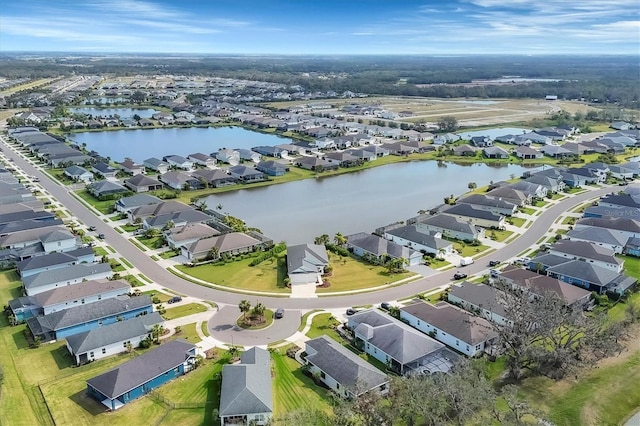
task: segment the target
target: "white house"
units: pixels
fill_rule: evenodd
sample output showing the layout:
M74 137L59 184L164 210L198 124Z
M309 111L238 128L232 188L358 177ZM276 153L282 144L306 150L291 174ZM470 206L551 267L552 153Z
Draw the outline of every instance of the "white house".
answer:
M454 251L452 242L441 238L441 234L436 232L428 233L420 232L416 225L409 225L392 229L386 230L384 234L385 238L398 244L409 247L420 252L431 253L437 256L440 256L453 254Z
M431 336L450 347L471 357L478 355L485 351L491 354L497 335L490 322L483 318L473 316L468 312L445 302L441 302L434 306L421 300L400 309L400 318L413 327Z
M169 164L169 166L172 166L188 171L192 170L194 167L194 163L181 156L177 155L170 155L163 157L163 160Z
M195 153L187 155L187 159L196 164L209 168L214 168L216 164L216 159L210 156L203 153Z
M91 183L94 178L93 174L84 168L76 165L72 165L64 169L64 174L74 181L80 181L86 183Z
M312 283L322 284L322 275L326 266L329 264L328 254L324 245L310 244L301 244L287 247L287 266L288 276L292 285Z
M87 304L116 297L130 292L131 288L130 284L123 280L114 280L101 279L95 280L83 281L77 284L57 288L37 294L33 297L38 303L42 307L44 315L78 306L83 304Z
M512 324L512 321L508 319L503 303L501 303L502 298L494 287L483 284L472 284L464 281L463 283L455 284L450 287L448 297L449 302L462 307L468 311L477 312L484 318L497 324L504 325Z
M232 166L238 165L240 162L240 153L236 150L223 148L218 151L215 155L216 159L221 162L230 164Z
M81 264L73 265L68 267L44 272L26 277L22 280L26 293L30 296L60 287L64 286L77 284L87 280L94 280L108 278L113 274L109 263L94 263L92 264Z

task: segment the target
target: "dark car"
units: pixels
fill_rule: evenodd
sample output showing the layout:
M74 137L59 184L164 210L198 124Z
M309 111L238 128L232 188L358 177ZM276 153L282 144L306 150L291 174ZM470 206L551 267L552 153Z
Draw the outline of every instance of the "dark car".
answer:
M489 266L491 267L499 265L501 262L498 260L492 260L489 262Z
M105 235L103 234L98 234L98 238L101 239L105 239Z
M94 231L96 230L96 226L90 226L89 229L90 231Z
M175 303L182 301L182 298L179 296L175 296L171 298L166 302L170 304Z
M283 318L284 314L284 309L282 308L277 308L274 314L274 317L277 319Z
M352 308L348 308L346 311L346 315L350 316L355 314L358 311Z
M458 280L463 279L468 277L468 275L464 273L458 272L456 272L453 277L454 280Z
M386 302L382 302L380 305L380 308L388 311L391 307L390 303Z

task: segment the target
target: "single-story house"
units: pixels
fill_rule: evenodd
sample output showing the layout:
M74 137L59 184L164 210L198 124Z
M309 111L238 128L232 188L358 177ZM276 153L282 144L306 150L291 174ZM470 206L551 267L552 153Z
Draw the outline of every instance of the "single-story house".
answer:
M631 256L640 257L640 238L630 238L627 242L624 248L624 253L627 255Z
M154 157L153 157L143 161L143 165L148 169L153 170L161 174L166 173L169 169L169 164L166 162Z
M139 219L142 220L151 216L159 216L167 214L189 210L193 210L193 207L183 203L173 200L166 201L163 201L158 204L154 204L142 205L134 209L130 210L129 215L130 220L134 222Z
M140 342L150 337L152 329L155 325L161 325L165 322L158 312L152 313L117 322L66 337L66 347L78 366L113 355L129 351L126 347L137 348Z
M94 179L94 175L83 167L75 165L73 165L64 169L64 174L74 181L80 181L86 183L91 183Z
M252 148L252 150L261 155L279 158L286 157L288 153L286 149L276 146L257 146Z
M136 174L136 175L124 181L124 185L129 188L134 192L138 193L159 190L163 189L163 184L157 180L153 178L146 176L142 174Z
M215 254L214 258L218 258L224 255L234 255L254 251L263 247L264 243L257 239L244 233L238 232L234 232L199 240L189 245L185 245L181 247L181 254L191 261L204 258L213 251Z
M257 182L265 180L265 174L255 168L242 165L237 165L229 168L229 172L231 176L239 181L247 183Z
M86 186L88 192L98 198L102 197L111 196L119 194L125 194L130 192L130 190L118 183L106 180L94 182Z
M448 302L461 307L466 310L481 316L485 319L500 325L509 325L513 323L508 317L504 304L504 299L496 288L485 284L480 284L470 283L466 282L453 284L449 289L448 298Z
M502 186L489 191L486 195L506 201L513 204L517 206L523 206L532 203L532 194L526 193L520 190L507 186Z
M476 147L480 148L489 147L493 146L493 141L487 136L472 136L470 139L471 144Z
M507 200L489 195L481 194L473 194L461 198L457 200L457 204L467 204L475 209L488 211L497 215L506 216L511 216L515 214L517 210L517 206Z
M132 159L126 158L122 163L116 163L121 170L126 173L132 175L137 175L145 173L145 169L144 165L139 164L135 163Z
M321 284L325 267L329 265L329 258L326 249L324 245L310 244L300 244L287 247L287 273L292 285L299 284L314 283Z
M545 145L539 149L543 154L552 158L561 158L574 155L571 151L566 149L559 145Z
M406 260L410 266L420 264L422 260L422 254L418 251L373 234L359 233L345 237L347 238L346 247L356 255L366 259L374 263L384 263L390 259L395 258L401 258Z
M418 331L401 321L379 311L370 309L358 312L349 317L347 327L354 332L356 346L362 347L365 352L401 375L410 374L420 374L447 373L453 366L457 358L453 352L447 349L445 345Z
M116 211L126 213L137 208L141 206L150 205L157 205L163 202L162 200L154 196L147 194L137 194L132 196L119 198L115 203Z
M539 159L543 157L543 153L535 149L528 146L523 145L517 147L514 152L517 157L521 159Z
M295 165L304 169L311 170L316 172L320 172L330 170L337 170L340 166L336 163L330 163L329 161L316 157L300 157L295 160Z
M271 417L274 408L273 404L271 366L271 360L269 352L256 346L242 353L240 363L236 364L224 365L222 372L222 380L220 390L220 404L218 412L220 417L220 422L222 426L242 424L266 425Z
M32 296L59 287L77 284L86 280L91 280L107 278L113 274L109 263L79 263L81 264L70 265L64 268L54 269L23 277L22 281L27 295Z
M493 159L508 159L510 155L509 152L498 146L489 146L485 148L483 148L483 153L485 157Z
M477 149L471 146L466 144L462 144L454 147L453 150L454 155L459 156L475 156L476 154Z
M190 171L194 168L194 163L179 155L169 155L163 157L163 161L169 164L170 168L172 166L183 170Z
M346 398L357 397L364 393L371 391L376 391L382 394L387 393L389 388L389 377L354 353L326 335L305 342L305 349L306 355L305 362L309 367L311 373L317 376L325 385L338 394Z
M567 262L553 266L549 266L546 271L549 276L556 278L565 282L585 288L590 291L595 291L601 294L608 292L615 292L621 294L632 287L637 283L637 279L590 263L579 260L572 260Z
M436 214L436 215L424 217L415 223L418 231L426 233L435 232L439 233L443 236L464 241L472 241L480 238L484 236L484 229L478 227L466 221L461 221L452 216L443 214Z
M417 301L400 309L400 319L405 321L413 327L431 336L450 347L470 357L476 356L484 352L492 354L498 336L492 324L486 319L472 315L468 312L445 302L440 302L435 305L421 301Z
M163 344L152 350L130 360L107 372L87 380L87 394L100 402L110 410L115 410L136 399L147 394L152 390L190 371L195 363L197 354L197 348L194 344L178 339Z
M133 297L121 296L82 305L40 316L27 319L27 324L33 336L41 338L43 342L59 339L123 320L153 312L152 300L146 295Z
M455 218L460 221L470 223L476 226L487 228L503 228L505 225L505 217L502 215L493 213L490 211L477 209L468 204L456 204L441 211L441 214L448 215Z
M181 227L191 223L201 223L211 221L213 217L201 211L191 208L186 210L154 216L146 217L142 222L143 229L147 230L150 229L163 229L169 226Z
M213 154L217 160L221 162L230 164L232 166L238 165L240 162L240 155L237 150L222 148L217 153Z
M590 229L594 227L607 229L621 238L625 238L628 240L629 238L640 237L640 220L635 220L630 218L620 217L603 217L601 218L591 217L579 219L574 225L574 229L578 230L583 229Z
M572 229L566 234L566 238L572 241L586 241L608 249L617 254L621 254L629 238L620 235L605 228L590 227L579 229Z
M118 170L112 167L106 163L97 163L91 166L94 173L96 173L106 179L115 179L117 174Z
M183 226L172 228L164 232L169 247L176 249L192 244L200 239L204 239L220 235L221 232L212 227L203 223L197 222L193 223L189 223Z
M324 157L328 162L337 164L342 167L352 167L361 164L363 160L351 154L350 151L345 151L341 152L333 152L327 153Z
M205 169L200 169L192 173L192 177L202 180L212 187L219 187L237 184L238 183L237 179L232 176L225 171L220 169L211 170Z
M453 243L438 237L439 233L435 232L424 233L420 231L416 225L408 225L387 230L384 233L384 238L399 244L421 252L434 254L438 257L444 255L448 255L453 253Z
M82 247L77 249L65 252L52 252L44 255L31 257L16 263L16 268L21 278L44 272L67 267L73 265L83 263L91 263L95 261L95 255L92 248L88 247Z
M383 147L376 145L368 145L363 148L364 151L372 152L371 153L376 155L376 157L382 157L387 156L391 153L390 152L389 150Z
M174 189L182 190L186 189L190 190L203 189L205 188L205 184L201 180L186 173L182 171L170 171L159 176L159 180L168 186Z
M616 257L614 251L593 243L582 241L574 241L566 239L558 241L552 245L548 251L549 254L556 255L571 260L575 259L584 261L619 273L623 271L624 265L624 261Z
M257 170L267 175L274 176L283 176L290 169L286 165L272 160L267 161L262 161L256 165L256 170Z
M187 159L196 164L209 168L214 168L216 164L216 159L210 156L203 153L195 153L187 155Z
M255 163L258 163L261 159L261 155L249 149L238 149L236 150L238 153L241 161L247 161Z

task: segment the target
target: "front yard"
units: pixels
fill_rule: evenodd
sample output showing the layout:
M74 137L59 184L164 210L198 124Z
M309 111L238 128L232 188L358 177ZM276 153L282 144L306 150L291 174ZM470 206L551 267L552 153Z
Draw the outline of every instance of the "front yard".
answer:
M208 308L201 304L197 303L190 303L172 308L166 309L166 311L162 316L166 321L171 320L187 316L198 313L206 312Z
M459 242L454 244L454 249L463 257L472 257L481 253L490 248L489 247L481 244L476 246Z
M108 214L112 213L115 209L115 200L110 200L102 201L98 199L91 194L85 189L85 190L76 191L75 193L81 198L97 210L104 214Z

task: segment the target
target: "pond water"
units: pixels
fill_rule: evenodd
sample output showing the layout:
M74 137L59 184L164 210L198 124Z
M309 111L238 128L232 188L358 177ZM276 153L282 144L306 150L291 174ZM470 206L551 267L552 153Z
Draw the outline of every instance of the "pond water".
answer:
M102 155L116 161L121 161L127 156L140 163L150 157L161 158L166 155L175 154L185 156L198 152L210 154L222 148L242 148L249 149L256 146L263 145L273 146L286 143L292 143L291 139L279 137L275 135L254 132L238 127L203 128L199 127L191 128L164 128L75 133L68 136L77 144L86 144L87 149L97 151Z
M110 117L117 114L122 118L130 118L137 114L142 118L150 118L154 114L158 112L157 110L148 108L143 109L123 108L99 108L86 107L82 108L68 108L71 113L91 115L94 117Z
M509 134L515 135L519 135L530 131L530 129L505 127L503 128L495 128L476 131L460 133L458 133L462 138L467 140L474 136L487 136L493 139L497 137Z
M100 97L96 98L91 98L88 99L83 103L87 104L94 103L109 104L116 103L120 103L128 101L128 98L120 97Z
M264 187L250 188L209 196L205 200L209 208L214 209L221 203L223 211L242 219L250 226L258 227L268 236L276 241L291 243L313 242L316 236L326 233L332 237L337 232L347 235L358 232L372 232L378 227L415 216L419 210L426 210L443 203L444 196L459 195L467 191L469 182L474 182L479 186L521 175L525 168L519 165L501 165L496 167L483 164L462 165L450 163L439 164L435 161L416 161L405 163L397 163L327 178L309 179Z

